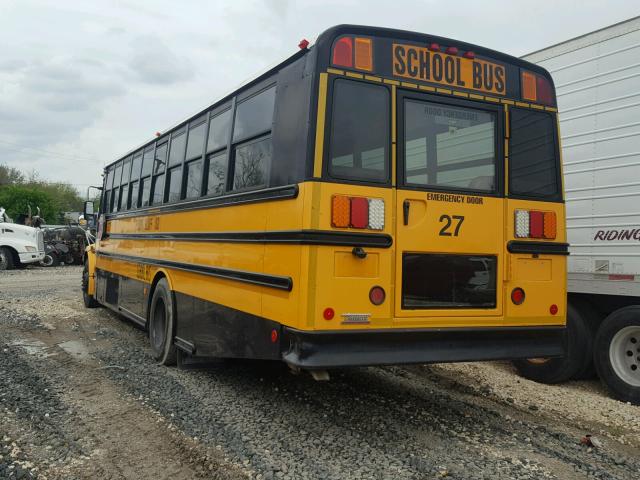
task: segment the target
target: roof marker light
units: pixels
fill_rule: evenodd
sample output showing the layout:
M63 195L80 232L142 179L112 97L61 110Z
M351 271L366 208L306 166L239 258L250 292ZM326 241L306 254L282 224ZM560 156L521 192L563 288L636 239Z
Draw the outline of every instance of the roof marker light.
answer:
M440 48L439 44L434 42L429 45L429 50L434 51L439 51L440 49Z
M475 58L475 53L471 51L468 51L463 54L463 56L464 58L473 59Z
M453 55L457 55L458 53L458 48L453 46L449 46L445 51L446 54Z
M298 45L298 47L302 50L303 50L307 49L309 45L309 41L306 39L302 39Z

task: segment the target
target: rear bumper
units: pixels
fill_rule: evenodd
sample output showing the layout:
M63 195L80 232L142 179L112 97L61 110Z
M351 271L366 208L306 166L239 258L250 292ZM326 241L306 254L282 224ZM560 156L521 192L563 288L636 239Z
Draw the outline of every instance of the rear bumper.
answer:
M387 330L314 332L283 328L283 345L289 345L282 354L284 361L294 366L310 369L356 366L477 361L538 357L552 357L561 356L565 353L563 334L566 329L562 326L528 328L439 329L425 330Z

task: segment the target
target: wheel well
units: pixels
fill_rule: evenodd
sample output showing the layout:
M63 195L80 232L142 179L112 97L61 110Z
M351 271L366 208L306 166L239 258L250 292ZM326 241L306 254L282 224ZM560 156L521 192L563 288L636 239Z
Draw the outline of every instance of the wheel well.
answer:
M14 265L20 265L20 261L18 252L13 247L6 245L0 245L0 248L4 248L8 250L12 255L14 263Z
M627 306L634 305L640 305L640 300L638 297L628 296L593 294L587 294L569 293L568 298L569 302L577 304L581 303L587 307L591 308L596 314L600 323L610 314L614 311Z
M157 284L162 278L167 278L164 272L161 271L156 273L150 286L148 292L146 303L146 322L145 327L148 331L149 324L151 301Z

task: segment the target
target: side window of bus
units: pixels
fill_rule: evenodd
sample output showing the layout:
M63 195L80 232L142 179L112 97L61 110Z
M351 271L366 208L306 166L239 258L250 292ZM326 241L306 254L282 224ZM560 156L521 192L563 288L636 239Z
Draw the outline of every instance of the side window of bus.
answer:
M121 192L119 206L119 210L123 211L128 209L129 202L129 185L131 169L131 157L124 160L123 166L121 186Z
M181 178L182 164L184 160L187 135L184 130L172 133L169 155L168 167L166 181L168 191L166 201L170 203L180 199L181 183Z
M200 192L202 187L202 169L203 161L202 159L207 130L206 117L202 117L190 122L187 141L186 163L184 168L185 190L183 197L188 199L200 196Z
M275 86L274 86L238 103L234 121L232 155L233 161L233 190L243 190L264 187L268 185L268 175L272 156L271 137L275 98Z
M134 209L139 207L139 180L141 171L142 161L142 152L137 152L134 156L132 162L131 176L130 197L130 208Z
M152 183L151 204L153 205L162 204L164 197L164 184L165 170L167 159L168 143L166 140L165 142L156 146L152 172Z
M560 184L557 155L556 150L554 120L550 114L546 113L516 108L511 108L510 113L510 129L511 133L509 159L509 196L539 197L551 199L560 199Z
M206 168L207 174L205 192L207 196L216 196L221 195L226 191L226 187L228 160L227 143L229 138L231 125L232 112L231 107L221 113L217 113L210 119L207 146L207 163Z
M119 208L120 200L120 184L122 175L122 171L123 167L122 160L116 164L114 172L114 178L113 183L114 187L112 192L111 205L111 212L117 212Z
M352 180L380 182L387 182L389 178L389 136L390 124L389 117L390 103L389 92L386 87L366 84L348 80L335 80L333 92L333 104L331 122L329 174L334 178Z
M139 191L141 195L139 203L142 208L150 205L151 180L151 176L154 160L154 146L150 145L144 150L140 183Z
M107 169L104 187L104 194L103 205L102 209L103 213L110 213L111 209L111 205L110 201L111 197L111 190L113 185L114 167L112 166Z

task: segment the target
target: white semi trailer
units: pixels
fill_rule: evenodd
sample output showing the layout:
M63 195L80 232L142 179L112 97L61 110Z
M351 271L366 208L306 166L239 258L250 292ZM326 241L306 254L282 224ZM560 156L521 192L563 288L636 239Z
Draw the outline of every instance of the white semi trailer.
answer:
M622 400L640 404L640 16L527 55L523 58L551 71L557 91L562 144L568 238L570 245L568 264L568 320L568 357L551 361L533 360L518 367L525 375L542 381L555 382L588 375L594 365L598 375L614 396Z

